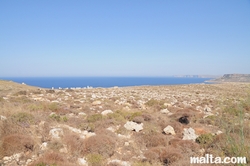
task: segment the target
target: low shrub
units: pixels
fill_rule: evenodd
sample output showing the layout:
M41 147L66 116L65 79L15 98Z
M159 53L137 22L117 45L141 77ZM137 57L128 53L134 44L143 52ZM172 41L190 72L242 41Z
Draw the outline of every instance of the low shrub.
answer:
M60 121L67 122L68 120L69 119L65 116L61 116L56 114L52 114L51 116L50 114L50 118L58 122L62 122Z
M48 105L48 109L54 112L58 110L59 108L59 107L58 103L52 102L54 103L51 103Z
M31 137L27 135L16 134L13 134L5 136L1 139L0 153L0 156L9 156L14 154L15 153L30 151L33 151L35 143L34 142L34 141Z
M170 165L176 161L181 159L182 157L182 156L181 152L174 148L166 147L155 147L146 151L144 154L148 161L153 162L159 161L164 165Z
M157 110L164 109L167 107L165 106L164 105L164 101L152 99L151 99L145 103L146 106L151 107Z
M32 114L25 112L19 112L14 114L10 117L16 122L23 123L27 123L29 124L34 122L34 116Z
M103 156L97 153L90 153L92 154L88 154L86 157L87 161L90 166L100 166L104 165L104 160Z
M62 143L58 141L52 141L48 143L48 148L52 149L53 150L58 151L62 148L64 147Z
M45 110L45 106L44 105L40 103L35 103L37 104L30 104L27 109L31 111L36 111Z
M116 143L115 138L111 137L112 136L101 134L97 134L99 135L92 136L84 140L84 146L83 155L94 153L100 154L101 155L105 158L111 157L114 153L115 147L116 147Z
M166 136L161 133L153 132L151 133L143 134L141 135L139 140L137 141L143 142L147 148L160 146L164 146L168 145L168 139L167 141Z
M90 123L92 123L102 120L103 118L102 114L94 114L92 115L91 115L87 117L87 121Z
M212 143L214 139L214 136L210 133L205 133L207 134L202 134L198 137L196 138L196 142L202 145L203 146L207 145Z
M84 144L83 139L80 138L80 136L74 133L68 133L67 135L66 133L63 139L63 140L67 146L68 150L71 154L75 156L79 156L82 152L83 154Z
M67 160L67 156L64 156L64 155L57 152L49 152L47 153L46 153L40 158L36 161L29 165L30 166L73 166L77 164L71 163Z

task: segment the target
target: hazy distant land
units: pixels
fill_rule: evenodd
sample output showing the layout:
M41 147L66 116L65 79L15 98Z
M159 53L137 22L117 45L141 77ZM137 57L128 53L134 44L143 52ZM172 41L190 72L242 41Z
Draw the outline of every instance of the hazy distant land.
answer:
M211 81L220 82L250 82L250 74L225 74L221 77L213 80Z

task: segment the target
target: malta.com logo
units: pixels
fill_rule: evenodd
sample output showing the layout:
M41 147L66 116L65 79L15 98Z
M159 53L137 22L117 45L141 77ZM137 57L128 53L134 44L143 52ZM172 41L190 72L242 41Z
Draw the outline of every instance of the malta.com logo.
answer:
M213 155L211 154L205 154L205 156L203 157L190 157L190 163L193 164L246 164L247 162L247 161L246 157L227 157L223 158L219 157L213 157Z

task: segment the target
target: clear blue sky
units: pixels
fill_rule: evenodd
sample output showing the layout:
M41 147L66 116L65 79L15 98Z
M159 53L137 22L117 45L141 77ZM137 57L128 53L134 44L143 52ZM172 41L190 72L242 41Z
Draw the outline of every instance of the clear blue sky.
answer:
M0 76L87 76L163 76L193 74L202 74L221 75L225 73L250 73L250 0L244 0L119 0L0 0Z

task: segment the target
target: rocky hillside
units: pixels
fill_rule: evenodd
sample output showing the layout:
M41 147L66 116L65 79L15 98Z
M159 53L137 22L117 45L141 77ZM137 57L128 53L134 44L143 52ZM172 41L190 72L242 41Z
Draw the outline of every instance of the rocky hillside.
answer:
M215 81L222 82L250 82L250 74L224 74L221 78L215 79Z
M97 166L163 166L181 166L188 165L191 156L203 156L208 153L220 157L245 156L249 159L250 139L250 84L240 83L206 84L163 86L116 87L112 88L58 89L43 89L6 81L0 81L0 165L11 166Z

